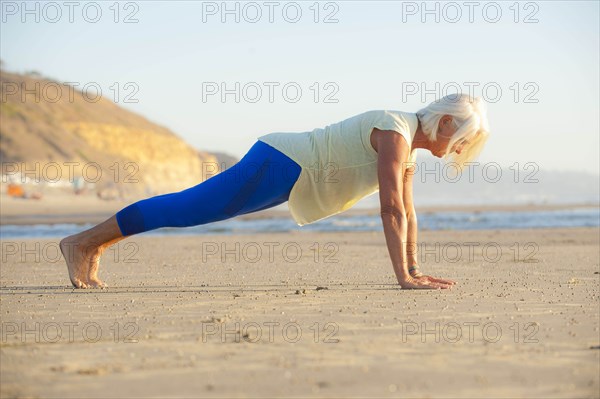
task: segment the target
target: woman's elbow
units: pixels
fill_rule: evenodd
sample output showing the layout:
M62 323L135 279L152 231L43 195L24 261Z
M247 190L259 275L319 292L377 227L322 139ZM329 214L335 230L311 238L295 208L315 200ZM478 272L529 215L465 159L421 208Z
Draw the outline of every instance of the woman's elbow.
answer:
M406 207L406 211L405 211L407 219L416 222L417 218L417 215L415 211L414 207Z
M395 220L402 221L407 221L407 215L406 210L403 205L399 204L393 204L391 205L381 205L380 215L382 219L386 219L391 218Z

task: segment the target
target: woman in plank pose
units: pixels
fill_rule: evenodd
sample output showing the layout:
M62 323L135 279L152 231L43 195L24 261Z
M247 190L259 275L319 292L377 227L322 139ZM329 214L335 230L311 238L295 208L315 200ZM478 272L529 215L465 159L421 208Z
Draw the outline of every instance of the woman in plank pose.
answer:
M365 112L328 126L301 133L272 133L261 136L237 164L197 185L179 192L156 196L133 203L93 228L62 239L59 245L67 263L71 283L78 288L102 288L106 286L98 277L100 256L108 247L129 236L163 227L185 227L215 222L273 207L287 201L293 219L301 226L347 210L363 197L379 191L381 216L387 246L394 271L400 287L411 289L433 289L450 288L456 282L422 274L419 270L415 248L417 243L417 219L413 203L412 180L418 148L429 150L436 157L453 159L458 169L478 155L488 137L489 131L485 107L480 97L473 99L464 94L455 94L441 98L415 113L390 110L377 110Z

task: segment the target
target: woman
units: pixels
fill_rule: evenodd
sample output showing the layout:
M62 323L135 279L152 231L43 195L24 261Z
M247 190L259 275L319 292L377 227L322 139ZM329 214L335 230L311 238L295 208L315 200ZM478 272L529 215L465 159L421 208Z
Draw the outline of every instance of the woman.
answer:
M163 227L183 227L209 223L269 208L287 201L293 218L301 226L344 211L354 205L358 200L379 190L382 223L389 253L399 286L411 289L448 289L456 282L420 274L416 257L417 219L413 204L412 185L417 148L429 150L435 157L452 158L459 170L479 153L487 139L489 130L484 105L479 97L473 100L463 94L454 94L434 102L415 114L398 111L369 111L320 129L302 133L273 133L262 136L236 165L195 186L179 192L152 197L129 205L104 222L90 229L62 239L59 245L67 263L71 283L78 288L101 288L106 286L98 277L100 255L110 246L128 236Z

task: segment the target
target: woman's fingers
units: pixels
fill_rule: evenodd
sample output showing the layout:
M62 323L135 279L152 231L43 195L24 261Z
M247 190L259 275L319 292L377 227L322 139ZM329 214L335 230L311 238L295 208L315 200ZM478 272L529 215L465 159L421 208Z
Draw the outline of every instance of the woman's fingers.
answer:
M451 288L451 286L450 284L438 283L434 282L429 284L437 289L447 289Z
M456 284L456 282L452 280L436 278L431 276L424 276L420 278L422 278L432 282L447 284L452 285Z
M451 287L451 285L440 283L428 281L417 281L414 288L419 289L447 289Z
M452 285L456 284L456 282L451 280L436 278L431 277L430 280L434 282L442 283Z
M423 277L411 279L411 280L401 284L403 289L448 289L452 287L452 283L446 282L441 279L435 279L429 276L423 276ZM433 281L438 280L440 281Z

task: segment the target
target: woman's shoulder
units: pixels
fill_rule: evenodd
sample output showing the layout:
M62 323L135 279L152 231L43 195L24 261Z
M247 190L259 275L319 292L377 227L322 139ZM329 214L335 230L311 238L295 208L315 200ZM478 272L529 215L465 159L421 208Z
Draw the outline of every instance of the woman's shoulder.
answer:
M411 127L417 119L416 114L412 114L407 112L397 110L389 109L380 109L378 110L374 110L368 111L363 114L365 119L377 124L378 123L391 124L397 126L407 127Z
M407 127L410 132L411 132L411 136L414 135L418 126L418 117L416 113L398 110L392 110L388 109L383 111L382 118L390 118L396 121L402 125Z
M371 115L384 116L405 119L411 119L417 117L416 113L405 111L393 109L375 109L363 112L361 115Z

